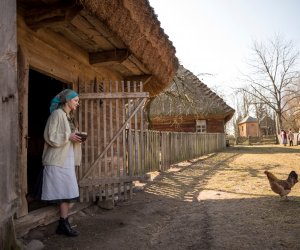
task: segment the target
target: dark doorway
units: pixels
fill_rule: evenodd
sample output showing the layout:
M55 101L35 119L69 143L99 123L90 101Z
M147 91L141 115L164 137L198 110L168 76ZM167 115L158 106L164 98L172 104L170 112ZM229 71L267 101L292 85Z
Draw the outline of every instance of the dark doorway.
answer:
M44 143L43 134L45 125L50 114L49 107L50 102L55 95L67 87L65 83L38 72L34 70L30 69L29 74L28 104L28 136L29 136L27 152L27 174L28 192L27 196L28 204L28 212L39 208L45 205L40 201L42 174L43 167L42 164L42 156Z

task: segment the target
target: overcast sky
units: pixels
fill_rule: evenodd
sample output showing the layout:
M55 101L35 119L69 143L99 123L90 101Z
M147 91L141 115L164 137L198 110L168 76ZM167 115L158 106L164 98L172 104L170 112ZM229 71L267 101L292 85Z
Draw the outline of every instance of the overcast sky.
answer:
M271 38L276 34L280 35L287 41L292 40L295 44L295 48L300 50L300 0L174 0L170 1L164 0L149 0L150 4L158 16L161 26L169 37L176 49L176 54L181 64L196 75L200 74L199 79L212 88L218 87L222 92L228 92L231 88L239 85L240 72L245 72L246 68L245 60L250 57L250 49L254 41L265 41ZM212 76L204 74L212 74Z

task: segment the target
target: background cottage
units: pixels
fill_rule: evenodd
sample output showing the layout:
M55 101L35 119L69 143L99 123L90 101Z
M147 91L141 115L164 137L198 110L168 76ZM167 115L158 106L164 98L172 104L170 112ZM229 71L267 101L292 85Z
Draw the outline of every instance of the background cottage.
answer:
M230 120L235 111L229 106L215 93L210 89L193 74L182 66L180 66L174 78L171 86L148 103L150 129L154 130L167 131L197 132L204 133L224 133L226 122Z

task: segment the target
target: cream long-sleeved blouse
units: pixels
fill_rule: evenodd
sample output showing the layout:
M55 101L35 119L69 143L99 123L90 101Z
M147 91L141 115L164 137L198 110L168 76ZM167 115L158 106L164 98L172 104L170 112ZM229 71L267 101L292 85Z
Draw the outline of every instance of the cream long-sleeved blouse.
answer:
M44 166L51 165L56 166L63 167L69 150L69 147L74 145L75 165L80 165L81 161L81 143L73 143L69 140L71 132L70 126L67 117L66 113L61 109L56 109L58 110L53 111L49 117L45 127L44 134L44 139L45 141L43 154L42 158Z

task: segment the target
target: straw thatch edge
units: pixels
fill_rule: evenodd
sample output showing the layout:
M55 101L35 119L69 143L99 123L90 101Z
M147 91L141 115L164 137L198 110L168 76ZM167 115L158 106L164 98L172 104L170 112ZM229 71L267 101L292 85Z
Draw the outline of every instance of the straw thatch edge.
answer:
M152 74L154 76L145 86L145 91L149 92L152 97L158 94L164 89L170 85L179 65L177 57L175 56L176 50L172 43L162 29L155 13L148 0L79 0L85 9L96 16L100 20L116 35L121 39L128 48L145 66Z
M149 105L149 119L159 121L173 119L179 116L184 119L200 118L222 118L226 122L231 119L235 112L235 110L225 103L225 101L202 82L191 72L180 65L176 75L173 80L173 84L166 90L153 99ZM182 90L179 85L188 87L193 91L189 94L188 92L178 93ZM178 90L174 91L174 85L179 86ZM201 103L202 99L196 99L199 97L205 100ZM192 104L189 103L190 100ZM201 107L197 108L201 105Z

